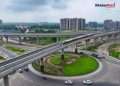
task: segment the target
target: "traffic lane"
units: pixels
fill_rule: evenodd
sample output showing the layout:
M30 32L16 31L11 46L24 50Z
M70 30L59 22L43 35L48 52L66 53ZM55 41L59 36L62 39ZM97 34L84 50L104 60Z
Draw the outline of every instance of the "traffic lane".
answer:
M54 84L60 86L57 84L61 84L59 85L62 86L64 85L64 81L62 80L60 80L50 79L38 76L29 71L30 72L25 72L22 74L26 79L31 81L35 83L39 83L37 82L42 83L44 83L45 86L47 86L48 83L54 86ZM49 85L48 84L48 86L49 86Z
M16 78L14 77L15 78L11 80L10 79L11 83L10 82L11 86L65 86L64 81L56 80L49 79L45 80L39 77L39 79L37 79L37 82L35 78L31 80L30 79L25 77L26 76L22 76L20 73L19 76L18 74ZM114 83L105 81L101 82L97 81L98 82L95 82L91 85L94 86L119 86L119 83ZM73 82L73 86L87 86L83 84L83 82L76 80Z
M120 86L119 83L115 83L103 82L97 82L99 83L95 83L91 86ZM83 84L83 86L84 86L84 85Z
M29 72L18 73L18 72L10 76L10 82L11 86L65 86L64 81L56 80L48 79L46 80L41 77L39 77L33 74L29 71ZM110 65L109 68L110 68L108 72L110 72L101 77L97 77L97 81L92 81L94 82L92 86L119 86L120 74L119 76L120 68L120 67L116 67L116 65L112 65L112 67L109 63L108 65ZM79 80L75 80L73 81L74 85L72 86L86 86L84 85L83 85L82 80L78 79ZM0 85L2 86L1 83Z
M98 78L97 81L104 82L115 83L119 83L120 86L120 66L118 65L107 62L108 66L108 70L106 74L102 77Z
M40 77L36 77L32 75L30 74L32 73L28 73L28 76L31 76L29 77L24 76L27 74L25 72L21 74L20 73L16 73L16 74L11 76L11 81L10 79L11 85L12 86L64 86L64 82L62 81L53 80L49 79L46 80Z

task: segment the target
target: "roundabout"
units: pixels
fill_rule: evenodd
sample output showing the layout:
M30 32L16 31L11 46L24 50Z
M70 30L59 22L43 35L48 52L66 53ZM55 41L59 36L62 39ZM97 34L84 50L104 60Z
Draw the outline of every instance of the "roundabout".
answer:
M32 72L38 76L43 77L45 77L53 79L65 80L68 79L83 79L87 77L90 77L99 73L102 69L102 63L97 59L91 56L83 54L77 54L69 52L66 52L65 54L65 58L63 62L61 62L60 55L59 53L55 53L49 56L48 57L45 61L47 65L45 65L44 72L41 72L40 67L40 65L35 63L34 63L31 65L29 65L29 68L31 71Z

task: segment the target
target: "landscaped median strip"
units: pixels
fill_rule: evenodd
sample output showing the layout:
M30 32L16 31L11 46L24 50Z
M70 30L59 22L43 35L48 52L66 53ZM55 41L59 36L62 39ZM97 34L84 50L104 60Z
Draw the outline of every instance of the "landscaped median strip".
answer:
M2 62L6 60L6 58L0 55L0 62Z
M111 45L110 45L108 49L109 55L118 59L120 59L120 44L116 43L115 43Z
M16 53L17 54L21 54L25 52L26 50L22 48L16 47L15 47L12 45L6 45L5 48L11 51Z

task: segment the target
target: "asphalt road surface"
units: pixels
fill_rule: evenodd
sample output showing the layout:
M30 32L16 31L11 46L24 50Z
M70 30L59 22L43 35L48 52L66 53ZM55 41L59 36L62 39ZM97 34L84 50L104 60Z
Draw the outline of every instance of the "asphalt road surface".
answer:
M25 72L21 73L17 72L12 75L8 76L10 77L10 86L65 86L64 81L60 80L47 79L45 80L41 77L39 77L33 74L29 71L30 72ZM105 60L103 60L105 64L105 68L103 69L104 71L103 73L92 76L90 77L92 77L91 80L94 82L93 85L90 86L120 86L120 65L114 64L109 62ZM82 79L78 79L73 81L74 82L73 86L86 86L82 84ZM0 86L3 86L3 82L1 78L0 82ZM86 80L90 78L88 78L86 77Z

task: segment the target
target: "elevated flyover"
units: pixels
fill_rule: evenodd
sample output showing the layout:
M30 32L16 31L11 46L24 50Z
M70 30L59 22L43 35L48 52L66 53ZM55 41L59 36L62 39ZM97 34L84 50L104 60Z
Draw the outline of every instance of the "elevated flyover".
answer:
M113 37L111 38L115 37L113 38L118 37L120 37L120 32L110 32L106 33L93 33L85 35L75 37L64 41L59 43L52 44L42 48L36 50L25 54L9 60L5 61L1 63L0 64L0 78L3 78L4 80L4 84L5 86L9 86L9 82L8 75L12 73L13 72L14 72L20 68L32 63L33 62L39 59L43 59L45 56L49 56L48 55L57 51L59 50L63 51L61 52L61 56L64 56L64 48L65 48L73 44L75 44L75 45L80 42L84 40L84 41L92 39L95 39L101 37L105 37L107 36L108 38ZM75 50L76 52L76 47Z

